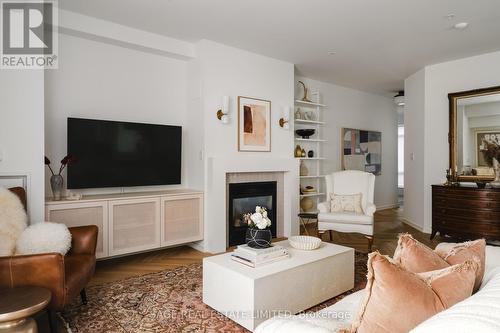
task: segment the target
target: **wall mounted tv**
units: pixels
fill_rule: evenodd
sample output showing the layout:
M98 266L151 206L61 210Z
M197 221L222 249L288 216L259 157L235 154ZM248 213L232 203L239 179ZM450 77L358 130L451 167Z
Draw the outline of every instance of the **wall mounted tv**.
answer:
M69 189L140 186L153 185L164 185L181 184L182 126L173 126L100 120L73 118L68 118L67 125L67 152L77 157L77 162L68 167L67 181Z

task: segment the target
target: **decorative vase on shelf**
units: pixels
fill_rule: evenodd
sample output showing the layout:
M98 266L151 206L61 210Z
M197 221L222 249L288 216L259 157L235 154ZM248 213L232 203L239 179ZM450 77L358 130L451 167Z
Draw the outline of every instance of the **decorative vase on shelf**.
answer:
M53 199L57 201L62 199L61 198L61 194L63 189L64 181L63 177L59 174L51 175L50 182L53 195Z
M259 249L260 248L267 248L271 246L272 234L270 229L247 228L246 233L246 244L250 247Z
M300 164L300 176L308 176L309 171L307 167L303 161L301 159Z
M297 145L295 149L295 157L301 157L302 153L302 149L300 145Z
M300 206L303 212L307 212L312 210L314 206L314 204L313 200L309 197L303 197L300 202Z

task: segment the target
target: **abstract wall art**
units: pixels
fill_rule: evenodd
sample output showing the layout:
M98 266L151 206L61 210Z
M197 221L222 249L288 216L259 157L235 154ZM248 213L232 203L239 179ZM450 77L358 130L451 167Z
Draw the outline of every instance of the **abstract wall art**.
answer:
M271 152L271 101L239 96L238 99L238 151L248 151Z
M376 175L381 175L381 170L382 144L381 140L382 132L348 128L342 128L342 145L341 149L342 153L342 170L358 170L372 173Z

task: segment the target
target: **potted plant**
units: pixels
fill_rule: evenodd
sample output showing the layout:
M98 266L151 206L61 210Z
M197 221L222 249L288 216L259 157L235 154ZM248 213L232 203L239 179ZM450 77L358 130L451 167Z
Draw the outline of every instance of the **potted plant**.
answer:
M246 233L246 242L249 247L256 248L267 248L271 246L272 234L270 229L269 229L272 223L268 216L266 207L256 206L254 213L250 213L244 214L244 220L248 227Z
M67 154L61 161L61 165L57 174L53 170L51 166L51 162L45 155L45 165L47 165L52 175L50 179L50 182L54 200L60 200L62 191L63 190L64 180L62 176L62 173L67 166L76 162L77 158L70 154Z

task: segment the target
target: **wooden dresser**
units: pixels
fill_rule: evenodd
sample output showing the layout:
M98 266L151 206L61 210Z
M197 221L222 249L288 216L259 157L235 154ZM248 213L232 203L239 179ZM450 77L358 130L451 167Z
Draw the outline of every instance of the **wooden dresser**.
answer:
M469 186L451 187L440 185L432 185L432 229L431 240L438 231L442 236L447 235L462 239L470 239L485 238L491 240L500 240L500 188L490 188L480 189L474 186Z

